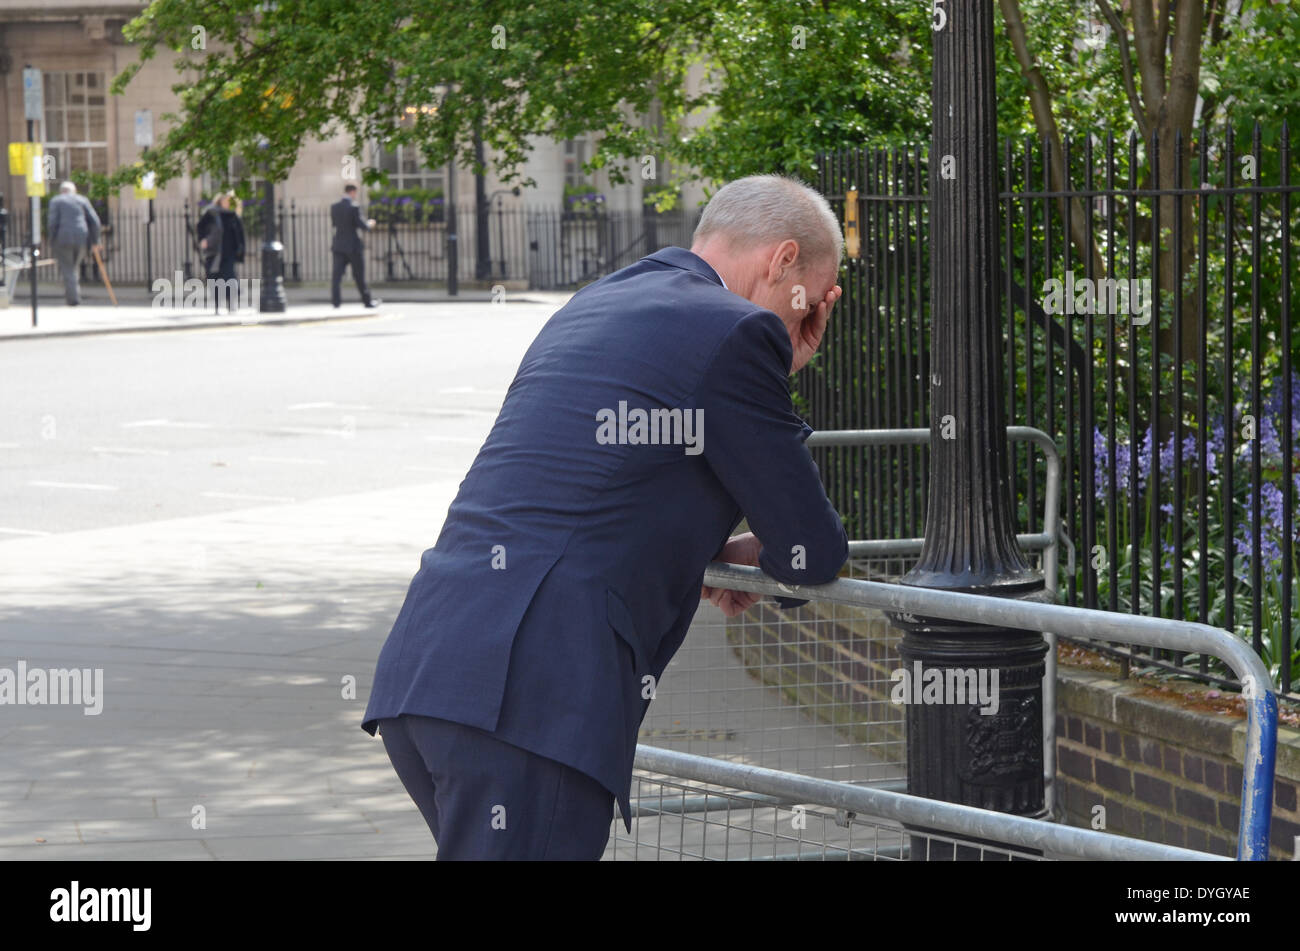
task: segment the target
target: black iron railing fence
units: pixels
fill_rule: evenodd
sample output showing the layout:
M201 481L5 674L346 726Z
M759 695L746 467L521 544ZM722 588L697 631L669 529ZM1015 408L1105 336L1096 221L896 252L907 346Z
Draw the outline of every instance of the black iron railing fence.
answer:
M1253 645L1286 693L1294 692L1300 657L1296 642L1298 529L1300 397L1293 295L1300 220L1291 210L1298 189L1286 125L1267 136L1257 125L1249 137L1201 130L1192 142L1065 139L1062 182L1053 188L1048 147L1031 143L1004 155L1001 186L1007 423L1039 427L1054 437L1064 457L1063 524L1075 556L1062 577L1062 595L1070 604L1209 623L1233 630ZM814 427L833 429L929 426L928 162L921 149L854 150L823 156L818 184L843 219L851 198L862 251L845 263L844 292L824 349L795 382ZM927 449L817 449L824 479L854 538L910 537L924 532ZM1014 448L1013 488L1025 530L1036 531L1044 474L1022 447ZM1169 667L1211 681L1232 682L1208 657L1160 653L1131 656L1135 664Z
M491 207L485 217L487 242L478 242L479 216L472 204L415 215L362 209L381 218L375 231L364 236L367 279L374 282L446 282L448 275L448 218L455 215L459 281L527 281L529 289L567 289L587 283L668 245L689 246L699 210L679 208L668 212L584 210L514 207ZM194 236L199 210L189 205L156 203L152 224L144 201L121 201L110 208L105 236L105 265L115 285L151 285L156 278L202 277ZM292 201L277 203L277 233L283 245L286 283L329 281L332 264L330 246L333 232L327 205L304 206ZM243 211L248 249L236 276L260 279L263 226L260 204L249 201ZM20 207L9 214L7 245L16 253L30 234L30 214ZM58 283L57 268L42 268L39 275L40 283Z

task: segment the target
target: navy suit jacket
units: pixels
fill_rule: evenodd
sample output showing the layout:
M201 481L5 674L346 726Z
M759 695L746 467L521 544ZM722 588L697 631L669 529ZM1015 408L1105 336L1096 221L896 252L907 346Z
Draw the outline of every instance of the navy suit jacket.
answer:
M363 217L359 206L346 196L330 206L331 220L335 230L331 245L331 251L349 255L361 252L363 248L363 243L358 232L371 230Z
M612 791L630 830L629 792L638 729L663 671L683 640L699 603L703 574L744 515L763 546L759 567L783 584L818 584L833 580L847 557L847 536L804 441L812 431L793 411L787 383L792 353L788 330L777 316L728 290L705 260L681 248L668 247L581 290L545 324L523 359L494 426L460 487L435 546L425 552L380 657L362 727L374 735L378 720L409 713L457 721L582 771ZM653 412L653 439L634 411ZM704 424L698 433L684 429L685 413ZM677 430L669 410L682 410L683 427Z

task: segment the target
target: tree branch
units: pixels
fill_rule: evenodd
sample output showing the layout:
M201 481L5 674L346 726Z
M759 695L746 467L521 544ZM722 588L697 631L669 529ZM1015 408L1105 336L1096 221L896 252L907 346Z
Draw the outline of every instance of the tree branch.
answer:
M1054 190L1063 190L1065 181L1064 154L1058 127L1053 112L1050 92L1029 48L1024 24L1018 0L999 0L999 4L1022 74L1029 86L1031 109L1039 135L1051 143L1050 172ZM1087 216L1082 202L1075 198L1070 200L1071 241L1082 260L1090 262L1094 274L1104 274L1105 270L1099 250L1094 243L1089 241L1086 228ZM1065 210L1065 199L1058 202L1063 218Z
M1137 54L1137 66L1141 83L1142 95L1148 118L1154 124L1157 113L1166 94L1165 76L1157 46L1157 28L1153 17L1152 0L1134 0L1133 5L1134 37Z
M1137 92L1133 70L1133 58L1128 36L1128 30L1107 0L1097 0L1098 6L1104 18L1110 26L1116 37L1119 46L1122 75L1126 95L1140 132L1144 139L1148 136L1150 124Z

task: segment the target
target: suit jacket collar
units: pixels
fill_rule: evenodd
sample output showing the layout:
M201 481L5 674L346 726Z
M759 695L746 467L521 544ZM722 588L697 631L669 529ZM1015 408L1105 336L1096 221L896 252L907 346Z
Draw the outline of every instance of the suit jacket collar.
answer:
M694 272L721 286L726 286L718 273L705 261L700 257L687 249L672 246L650 254L649 258L663 264Z

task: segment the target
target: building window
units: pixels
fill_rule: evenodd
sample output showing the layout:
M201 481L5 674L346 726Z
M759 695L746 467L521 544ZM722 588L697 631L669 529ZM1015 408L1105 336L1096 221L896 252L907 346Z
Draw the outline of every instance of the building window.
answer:
M564 144L564 185L571 187L589 184L583 167L589 157L589 140L584 138L566 140Z
M425 166L416 145L398 144L391 150L377 145L375 149L377 167L388 174L386 190L394 190L415 188L442 191L445 184L445 172L442 168L435 170Z
M44 134L46 151L56 159L55 174L63 180L76 172L91 172L103 174L109 172L107 133L107 103L105 74L98 72L45 72L43 76L45 117Z
M264 194L265 181L258 172L256 168L239 155L234 155L229 159L225 176L217 176L209 172L204 172L200 178L201 196L201 204L205 204L219 193L228 189L234 189L242 183L247 185L248 198L241 199L241 203L251 201L260 201Z

